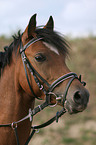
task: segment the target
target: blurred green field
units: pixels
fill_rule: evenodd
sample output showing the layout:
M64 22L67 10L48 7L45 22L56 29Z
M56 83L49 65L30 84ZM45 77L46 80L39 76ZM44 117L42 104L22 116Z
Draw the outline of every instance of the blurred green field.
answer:
M87 86L86 86L90 93L90 97L89 104L87 108L84 112L73 115L70 115L67 113L63 116L60 118L59 123L54 123L48 127L41 129L39 133L34 135L33 139L31 140L30 145L82 145L96 145L96 37L90 36L86 38L81 38L67 39L70 44L71 49L70 50L70 56L67 60L67 64L69 67L71 71L75 72L79 75L80 74L82 74L82 79L86 81L87 82ZM35 115L33 124L38 124L42 123L46 121L55 115L56 111L60 110L62 108L56 107L54 108L47 108L36 116ZM0 47L2 51L4 46L9 45L12 40L11 38L5 38L4 36L0 36ZM36 100L36 104L38 103Z

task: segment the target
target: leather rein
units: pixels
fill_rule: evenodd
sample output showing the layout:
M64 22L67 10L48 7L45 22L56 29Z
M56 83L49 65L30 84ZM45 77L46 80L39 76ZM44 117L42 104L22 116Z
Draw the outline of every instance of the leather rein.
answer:
M63 105L63 107L61 111L57 112L55 116L46 122L42 124L37 126L33 126L31 127L32 131L30 134L30 135L25 144L26 145L28 145L29 142L33 136L35 132L37 132L38 129L43 128L49 125L55 121L58 122L58 119L67 111L64 105L65 105L66 101L68 100L66 99L69 88L74 79L78 79L85 87L86 83L85 82L81 82L81 74L79 78L78 77L75 73L71 72L60 77L51 84L51 85L37 72L28 59L25 53L25 51L29 46L38 41L43 40L42 38L34 38L27 43L27 44L23 46L21 38L20 39L20 52L22 60L23 63L26 76L29 87L32 93L35 98L40 99L40 98L36 96L31 86L28 76L26 68L27 67L33 77L39 88L39 89L43 91L46 97L45 102L40 105L39 105L35 108L33 110L29 109L29 114L20 120L16 122L13 122L8 124L4 124L0 125L0 127L11 127L14 131L16 137L17 145L21 145L19 143L19 139L17 131L18 124L21 122L26 121L24 120L29 119L31 123L33 119L33 116L48 106L50 106L50 95L54 95L57 101L61 102ZM53 90L61 83L69 78L69 83L68 81L67 85L65 89L65 92L63 96L58 96L52 92L54 91ZM40 80L48 87L47 91L44 87L39 80ZM54 108L54 105L53 106Z

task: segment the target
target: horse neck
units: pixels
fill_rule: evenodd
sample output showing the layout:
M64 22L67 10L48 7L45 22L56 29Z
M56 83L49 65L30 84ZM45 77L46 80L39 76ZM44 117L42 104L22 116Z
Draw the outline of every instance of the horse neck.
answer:
M1 75L0 86L0 111L1 109L0 113L2 117L1 118L0 125L2 122L3 121L3 123L7 123L11 121L12 123L12 121L16 121L20 119L26 115L28 114L29 107L30 108L34 109L33 108L34 100L32 101L31 99L31 101L27 99L28 97L28 95L27 94L23 92L22 88L20 88L20 87L16 80L17 79L15 75L15 65L13 64L10 65L12 66L6 66L6 69L5 67L2 77ZM4 116L4 120L1 119L3 119L3 118Z
M19 85L15 73L15 65L13 62L10 67L8 66L5 68L0 80L0 124L6 124L10 123L15 122L23 118L27 115L28 115L29 109L29 108L33 109L34 105L34 99L32 100L28 100L29 96L25 93ZM28 118L27 120L19 124L21 126L19 127L18 125L18 133L20 144L23 145L27 139L30 133L31 127L31 123ZM16 143L16 138L15 138L13 130L8 128L0 128L0 134L2 134L2 137L0 137L0 144L6 144L6 142L9 142L10 145L13 144L15 145Z

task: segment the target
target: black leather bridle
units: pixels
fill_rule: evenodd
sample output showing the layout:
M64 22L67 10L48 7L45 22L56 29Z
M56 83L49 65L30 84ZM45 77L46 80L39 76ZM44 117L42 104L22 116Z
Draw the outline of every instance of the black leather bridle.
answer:
M26 45L23 46L21 40L20 47L20 52L22 59L23 63L26 76L27 80L28 83L31 91L35 98L39 99L35 94L33 90L32 89L31 84L30 84L26 68L26 65L28 69L33 77L39 88L39 89L43 91L46 97L46 98L45 102L34 109L33 112L34 112L32 116L34 115L45 108L46 107L50 105L50 94L55 96L56 97L56 101L61 101L63 105L63 109L59 112L57 112L55 116L53 118L41 125L32 127L33 128L32 137L36 130L37 129L47 126L52 123L52 122L56 120L56 122L58 122L58 118L62 116L66 111L66 108L65 110L64 106L66 99L68 91L69 88L74 79L77 79L85 86L86 85L85 82L81 82L81 75L78 79L78 76L75 73L71 72L60 77L56 80L50 85L35 69L30 62L27 57L25 53L25 51L29 46L38 41L43 40L42 38L33 38L33 39L29 41ZM66 80L69 79L69 81L67 85L65 90L65 94L62 96L64 97L60 96L60 97L53 93L53 90L61 83ZM46 85L48 89L46 90L42 84L40 83L39 79Z
M54 122L56 120L57 123L60 116L61 117L66 111L66 109L64 105L66 101L67 94L70 86L74 79L77 79L85 86L86 84L85 82L81 82L81 76L78 78L78 77L75 73L71 72L60 77L51 84L50 84L37 72L28 59L25 53L25 51L29 46L38 41L43 40L42 38L34 38L27 43L27 44L23 46L21 38L20 39L20 52L22 60L23 63L26 76L29 87L32 93L35 98L39 99L41 98L37 97L32 88L29 80L26 67L27 67L29 71L34 78L34 79L37 84L39 88L39 89L43 91L46 97L45 102L43 104L39 105L35 108L33 110L29 109L29 114L20 120L16 122L13 122L8 124L4 124L0 125L0 127L10 127L14 130L16 138L17 144L18 145L19 145L19 140L17 130L18 124L23 121L27 119L30 119L31 123L33 119L33 116L51 104L50 97L50 95L54 95L56 99L56 101L60 101L62 103L63 107L61 111L56 113L56 115L52 118L46 122L40 125L36 126L32 126L32 131L28 139L25 144L26 145L28 145L29 142L32 137L36 131L36 130L47 126ZM53 93L53 91L58 85L66 80L68 79L70 79L69 80L65 89L65 92L63 96L57 96L57 95ZM41 84L40 79L47 87L47 91L44 87L45 86Z
M20 52L22 59L22 60L24 67L25 72L28 84L31 91L35 98L39 99L41 98L37 97L32 88L28 77L26 66L27 66L27 67L31 74L34 78L34 79L37 84L39 88L39 89L43 91L46 97L46 101L48 104L49 106L50 102L50 96L49 98L50 94L56 95L55 96L57 100L60 100L60 96L58 99L57 95L52 92L59 84L68 79L70 79L66 87L65 94L64 96L63 94L64 101L63 99L63 104L66 99L67 93L70 86L74 79L78 79L85 87L85 82L81 82L81 74L79 78L78 77L76 73L71 72L64 75L60 77L56 80L50 85L36 70L32 65L28 59L25 53L25 51L29 46L38 41L43 40L43 38L33 38L33 39L29 41L26 45L23 46L22 41L20 43ZM48 89L47 90L43 87L45 86L41 84L39 80L39 79L46 85Z

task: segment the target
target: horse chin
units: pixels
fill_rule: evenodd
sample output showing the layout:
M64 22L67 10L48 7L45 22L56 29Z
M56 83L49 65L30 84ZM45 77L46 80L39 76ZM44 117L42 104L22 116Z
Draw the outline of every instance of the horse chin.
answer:
M81 109L75 109L75 108L72 104L67 101L65 101L65 106L64 104L66 111L70 114L75 114L83 111L85 108Z

